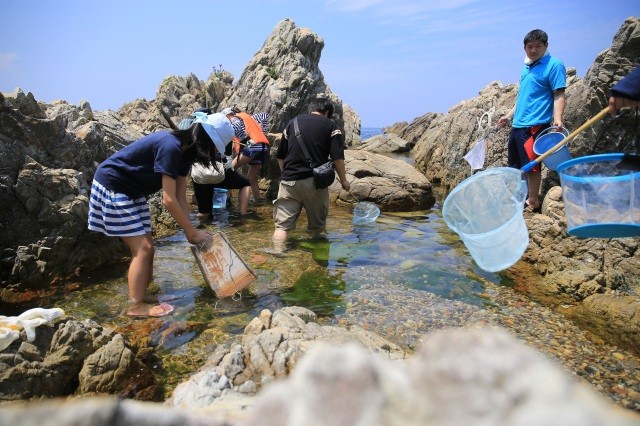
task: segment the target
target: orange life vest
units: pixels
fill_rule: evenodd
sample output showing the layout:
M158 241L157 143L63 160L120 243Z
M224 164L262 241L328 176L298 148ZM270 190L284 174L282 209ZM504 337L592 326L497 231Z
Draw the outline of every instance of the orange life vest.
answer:
M249 114L245 112L241 112L234 115L239 118L243 121L245 128L245 132L249 137L253 143L270 145L269 141L262 129L259 123ZM237 153L241 151L240 145L239 147L240 142L238 138L234 136L234 147Z
M260 125L252 116L244 112L242 112L235 115L242 119L244 123L246 133L254 143L264 143L268 145L270 144Z

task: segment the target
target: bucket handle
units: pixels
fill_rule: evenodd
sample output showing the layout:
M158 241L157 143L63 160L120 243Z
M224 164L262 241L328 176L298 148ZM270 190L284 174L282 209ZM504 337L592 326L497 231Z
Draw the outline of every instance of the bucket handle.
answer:
M554 146L538 157L521 168L522 172L529 172L538 163L548 156L552 154L572 139L573 139L580 133L590 127L609 113L609 105L601 111L578 128L571 133L565 138L559 142Z
M541 131L535 138L537 140L546 134L552 133L555 132L560 132L564 134L565 138L570 134L569 130L566 127L562 126L551 126Z

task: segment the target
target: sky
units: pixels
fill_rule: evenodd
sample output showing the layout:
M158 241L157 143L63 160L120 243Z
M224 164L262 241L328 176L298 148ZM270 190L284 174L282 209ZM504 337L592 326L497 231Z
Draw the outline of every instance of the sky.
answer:
M363 127L383 127L402 121L408 122L429 112L446 112L461 101L476 97L483 88L494 81L510 84L517 82L524 57L523 38L531 29L542 28L549 36L549 51L583 77L599 53L610 47L614 36L627 17L640 16L640 0L542 0L523 2L516 0L246 0L238 3L214 0L1 0L0 5L0 93L12 92L18 87L44 102L62 99L73 105L86 99L94 110L116 109L138 98L154 99L160 83L169 75L186 76L192 73L204 82L217 67L233 73L236 82L246 66L281 20L289 18L299 27L307 28L323 38L325 43L319 66L331 91L358 113Z

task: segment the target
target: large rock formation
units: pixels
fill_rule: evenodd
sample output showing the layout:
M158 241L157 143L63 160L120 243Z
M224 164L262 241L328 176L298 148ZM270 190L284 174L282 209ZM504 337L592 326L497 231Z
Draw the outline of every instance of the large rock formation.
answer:
M345 132L345 142L349 146L359 141L360 119L357 113L343 103L329 88L319 67L319 62L324 43L322 38L308 29L297 27L293 21L286 19L277 24L259 51L255 53L234 85L234 75L216 66L206 81L200 81L193 73L186 77L170 76L162 81L153 100L139 99L126 104L114 113L119 120L142 133L147 133L169 126L163 112L176 124L183 118L188 116L197 108L208 106L214 112L228 106L236 106L244 111L254 112L267 111L270 115L270 132L280 133L291 118L308 110L309 102L317 96L325 96L332 100L336 107L334 119Z
M2 255L0 266L0 280L4 283L47 283L53 277L70 275L87 264L107 263L121 257L121 248L117 241L104 241L96 234L88 232L86 225L89 187L95 168L96 161L100 161L109 151L108 145L113 139L107 138L95 121L92 130L81 132L86 141L66 129L72 121L65 112L49 119L45 110L58 108L42 108L31 95L18 91L10 97L0 97L0 221L2 228L0 235L0 251ZM3 285L3 299L11 288L7 285ZM79 124L87 118L72 120Z
M413 146L413 144L392 133L383 133L385 134L376 135L362 142L364 143L359 148L360 150L379 153L402 153L410 151Z
M319 67L319 63L324 43L322 38L308 29L297 27L293 21L286 19L277 24L272 33L245 68L242 74L223 102L224 106L237 106L241 109L252 112L257 111L267 111L270 115L271 132L281 132L289 121L295 116L309 111L309 103L318 96L324 96L332 100L335 106L334 120L344 131L345 125L344 114L342 102L329 88ZM349 133L345 135L346 144L351 146L354 135Z
M431 182L413 167L402 160L392 159L382 155L359 150L346 150L345 155L345 165L347 178L351 183L350 194L343 190L337 179L330 187L330 200L350 204L354 204L354 197L359 201L369 201L375 203L383 211L405 211L424 210L432 207L435 202Z

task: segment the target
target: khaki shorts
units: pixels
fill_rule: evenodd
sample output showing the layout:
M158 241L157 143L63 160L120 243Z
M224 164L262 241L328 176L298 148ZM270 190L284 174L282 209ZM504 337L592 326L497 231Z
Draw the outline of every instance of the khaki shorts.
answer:
M307 227L308 231L316 231L325 229L329 208L329 193L328 188L316 190L312 177L306 179L294 181L281 181L279 187L278 196L274 203L274 216L275 228L287 231L290 231L296 228L296 222L304 206L308 222Z

